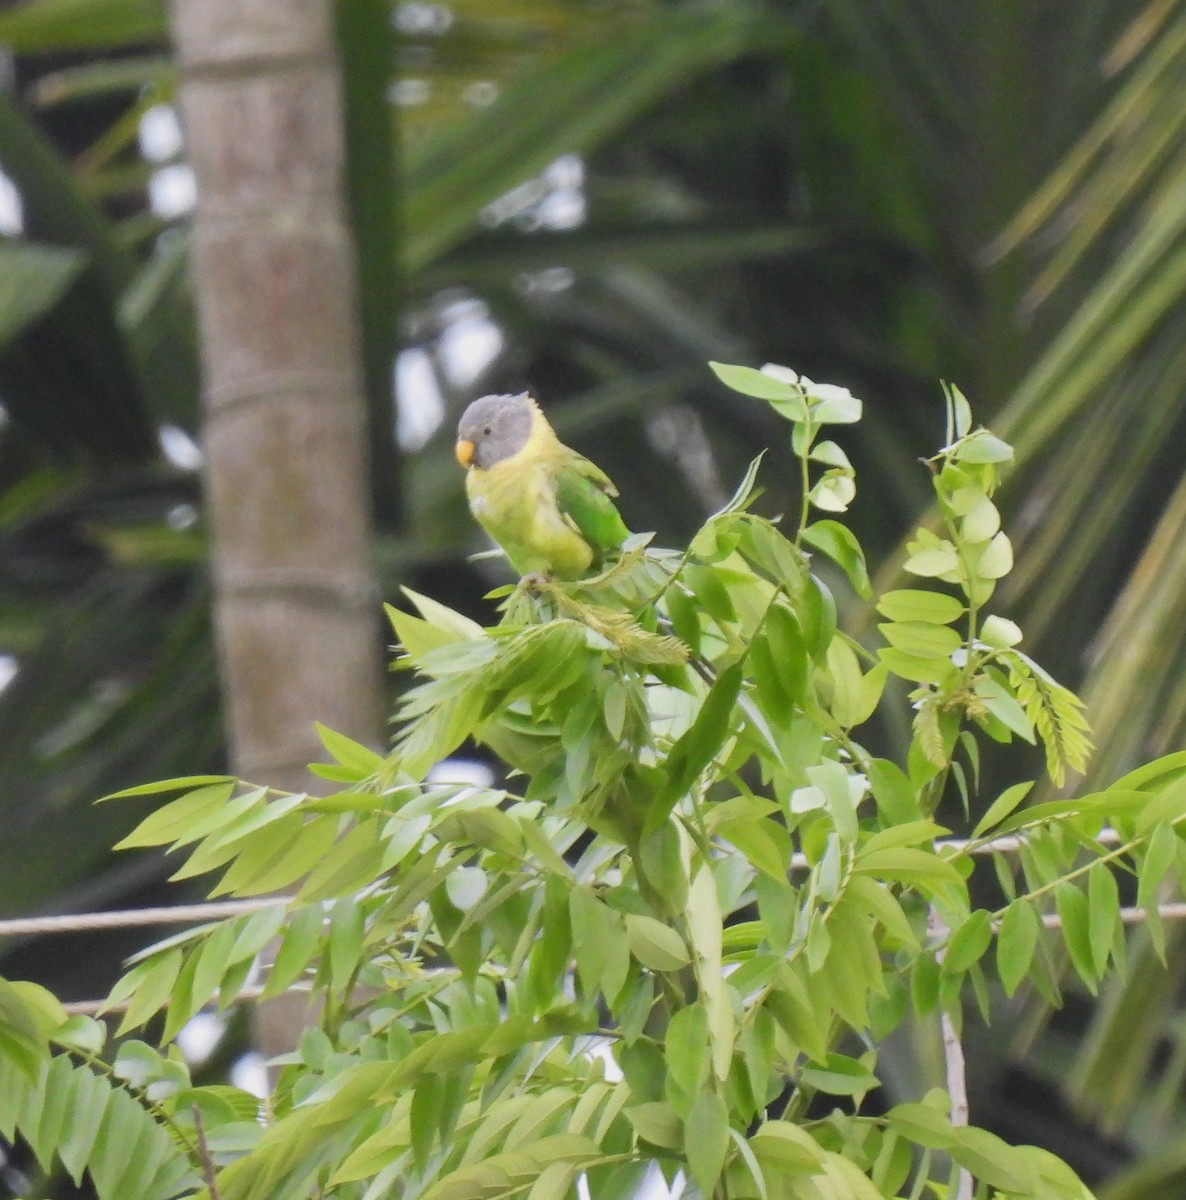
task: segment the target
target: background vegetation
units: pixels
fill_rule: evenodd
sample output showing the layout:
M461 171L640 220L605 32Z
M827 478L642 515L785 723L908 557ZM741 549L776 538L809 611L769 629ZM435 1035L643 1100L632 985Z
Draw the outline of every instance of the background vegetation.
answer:
M1099 743L1091 778L1110 781L1137 759L1180 746L1186 721L1183 427L1186 9L1176 0L940 4L889 0L696 4L554 0L385 5L343 2L342 38L373 430L379 570L387 593L403 582L474 614L494 576L463 557L479 545L448 456L452 417L473 394L531 384L565 435L601 463L622 488L627 522L680 546L778 429L773 419L719 389L702 360L781 361L876 399L847 448L867 484L853 518L864 544L887 563L927 497L925 477L901 467L932 447L941 378L957 380L985 421L1015 443L1019 465L1001 498L1019 562L1002 602L1026 629L1034 655L1087 695ZM163 5L130 0L34 0L0 12L0 38L14 49L13 86L0 101L0 163L19 195L23 221L0 245L0 639L17 672L0 697L1 910L68 910L153 895L157 859L116 862L106 852L133 818L91 798L139 780L220 767L222 760L195 457L198 405L185 217L153 212L144 201L172 162L147 162L138 144L145 116L174 92ZM1005 1008L975 1054L976 1119L1006 1136L1033 1129L1092 1178L1154 1150L1125 1195L1160 1194L1186 1161L1179 1095L1186 1064L1173 972L1162 972L1138 936L1130 985L1094 1003L1083 993L1060 1012ZM99 992L122 948L55 941L8 949L5 973L37 976L65 997ZM400 354L398 409L384 385ZM855 608L842 619L860 633L869 615ZM908 731L889 727L881 735L901 748Z

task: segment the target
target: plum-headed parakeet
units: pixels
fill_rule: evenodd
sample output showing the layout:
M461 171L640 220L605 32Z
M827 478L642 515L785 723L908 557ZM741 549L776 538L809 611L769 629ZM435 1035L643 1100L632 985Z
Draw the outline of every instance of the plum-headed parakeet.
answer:
M630 534L611 499L618 492L609 479L596 465L560 441L534 400L526 394L485 396L468 405L459 422L456 458L467 469L466 490L473 516L504 549L512 566L522 575L536 573L567 580L581 578L609 552L619 547Z

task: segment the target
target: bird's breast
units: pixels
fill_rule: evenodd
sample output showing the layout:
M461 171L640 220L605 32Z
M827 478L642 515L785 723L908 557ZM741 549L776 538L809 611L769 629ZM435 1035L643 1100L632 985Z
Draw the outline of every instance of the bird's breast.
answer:
M584 539L566 520L557 505L554 480L549 463L537 456L518 456L487 469L470 471L465 480L471 511L477 520L505 550L513 566L522 574L537 571L565 578L576 578L586 569L592 558L592 551Z

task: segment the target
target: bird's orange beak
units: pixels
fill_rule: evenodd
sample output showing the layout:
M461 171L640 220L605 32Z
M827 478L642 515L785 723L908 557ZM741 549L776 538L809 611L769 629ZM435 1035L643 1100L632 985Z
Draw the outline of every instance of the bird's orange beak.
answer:
M473 442L466 439L461 439L456 442L455 449L455 456L459 464L463 467L467 468L471 466L475 450L475 446Z

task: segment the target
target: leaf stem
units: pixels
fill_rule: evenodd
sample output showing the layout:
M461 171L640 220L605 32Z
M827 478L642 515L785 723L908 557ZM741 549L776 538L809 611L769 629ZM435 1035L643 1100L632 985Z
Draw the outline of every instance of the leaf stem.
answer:
M801 424L804 431L804 444L801 452L798 456L800 463L801 489L800 514L794 541L795 549L802 550L803 535L808 523L810 512L810 448L816 432L809 417ZM805 406L807 402L805 393L803 397Z
M207 1143L200 1110L197 1104L192 1104L191 1109L195 1126L197 1141L197 1150L204 1180L211 1200L221 1200L217 1185L215 1164Z

